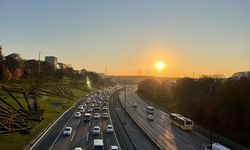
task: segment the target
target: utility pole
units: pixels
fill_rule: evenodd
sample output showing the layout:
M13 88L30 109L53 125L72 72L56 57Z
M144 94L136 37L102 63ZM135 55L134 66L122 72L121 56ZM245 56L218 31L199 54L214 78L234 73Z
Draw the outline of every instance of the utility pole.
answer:
M41 52L39 50L39 54L38 67L38 73L40 73L40 58Z

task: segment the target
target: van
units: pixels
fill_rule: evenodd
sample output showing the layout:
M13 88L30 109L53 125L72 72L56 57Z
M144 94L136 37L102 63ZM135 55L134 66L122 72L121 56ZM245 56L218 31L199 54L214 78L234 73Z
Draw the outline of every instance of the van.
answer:
M102 139L94 139L93 150L104 150L104 146L103 141Z
M230 150L230 149L218 143L213 143L212 146L212 150ZM205 146L205 150L211 150L211 146L210 145L206 147Z

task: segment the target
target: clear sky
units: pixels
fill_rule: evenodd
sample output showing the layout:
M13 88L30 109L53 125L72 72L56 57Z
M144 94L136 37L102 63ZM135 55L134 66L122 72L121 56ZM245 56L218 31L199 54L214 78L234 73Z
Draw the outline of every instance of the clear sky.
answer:
M32 58L38 59L38 53L40 50L43 60L45 56L52 55L58 57L59 61L67 64L71 64L74 68L79 69L83 68L99 72L105 72L105 66L107 69L107 73L114 75L150 75L178 77L195 75L220 73L229 76L234 72L241 71L250 70L250 0L0 0L0 41L5 55L14 52L21 53L22 57L27 59ZM154 66L157 60L163 60L166 64L165 70L157 71Z

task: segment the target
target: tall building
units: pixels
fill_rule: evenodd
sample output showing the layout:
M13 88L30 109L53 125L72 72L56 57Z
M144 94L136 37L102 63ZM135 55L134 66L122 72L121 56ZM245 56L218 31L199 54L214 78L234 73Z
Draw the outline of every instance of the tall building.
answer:
M57 66L57 57L53 56L46 56L45 58L45 62L49 62L48 63L53 65L56 70Z

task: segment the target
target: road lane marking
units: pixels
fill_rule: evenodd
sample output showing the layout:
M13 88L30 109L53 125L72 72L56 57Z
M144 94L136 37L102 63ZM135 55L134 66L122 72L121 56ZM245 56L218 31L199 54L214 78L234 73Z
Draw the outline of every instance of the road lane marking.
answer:
M81 120L79 120L77 124L78 127L79 125Z
M89 136L89 132L87 133L87 137L86 141L88 142Z
M39 141L40 143L40 141L49 131L53 126L54 128L54 126L66 113L74 107L75 107L75 104L72 106L67 110L58 118L51 124L53 125L49 125L51 126L47 129L46 130L40 137L33 145L33 146L28 149L31 150L36 146Z
M101 131L101 137L103 140L103 133Z
M63 131L70 121L74 115L77 110L77 108L75 111L65 125L59 133L58 135L52 144L49 149L50 150L52 149L56 142L59 138Z
M90 119L88 127L89 126L91 126L91 121Z
M192 132L195 134L198 136L199 136L208 141L209 141L209 139L202 135L196 132Z
M71 143L75 135L76 131L74 131L72 136L71 139Z
M194 147L188 144L187 144L191 149L196 150Z

